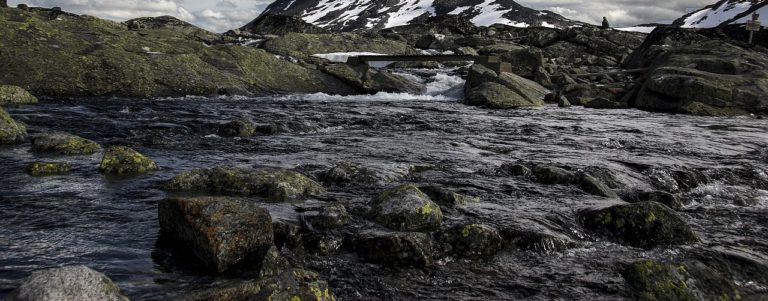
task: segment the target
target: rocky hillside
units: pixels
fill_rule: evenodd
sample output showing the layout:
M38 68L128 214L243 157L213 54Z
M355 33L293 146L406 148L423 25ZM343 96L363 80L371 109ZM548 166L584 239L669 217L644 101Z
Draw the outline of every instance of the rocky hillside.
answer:
M674 22L674 25L680 26L686 28L706 28L719 27L732 24L744 24L747 20L751 20L751 16L753 12L758 12L761 16L761 20L763 24L768 24L768 2L754 3L749 0L721 0L716 3L690 13L685 15Z
M333 31L347 31L389 28L419 22L431 16L457 15L470 20L476 25L485 26L496 24L502 24L520 27L531 27L535 26L564 28L581 24L549 11L538 11L521 5L511 0L403 0L381 1L353 0L278 0L265 9L264 14L274 14L299 16L308 22Z

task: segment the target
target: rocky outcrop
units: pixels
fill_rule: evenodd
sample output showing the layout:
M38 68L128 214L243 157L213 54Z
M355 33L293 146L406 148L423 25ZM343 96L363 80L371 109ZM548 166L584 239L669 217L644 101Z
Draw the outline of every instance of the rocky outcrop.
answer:
M724 37L712 37L685 29L660 27L653 32L627 63L627 68L644 67L651 68L642 79L642 85L638 88L636 96L631 102L637 108L654 111L720 116L741 115L750 113L763 114L768 113L768 75L768 54L753 49Z
M0 85L0 105L15 104L30 104L37 103L38 99L27 91L20 87L7 85Z
M27 134L26 126L23 124L15 120L0 106L0 144L15 144L23 142L26 138Z
M67 155L89 155L93 154L100 149L99 143L77 136L66 133L58 132L46 133L36 134L32 136L32 150L36 152L40 152Z
M190 33L190 27L169 19L158 18L131 20L128 25L86 16L63 14L53 21L49 19L50 10L37 9L33 10L5 9L0 11L0 20L5 26L0 27L0 34L3 38L0 60L3 70L0 74L0 82L24 87L37 96L84 96L115 95L136 97L268 93L287 91L294 92L323 92L337 94L353 93L346 85L320 71L309 69L278 58L264 50L236 45L211 44L206 36ZM193 33L202 30L192 28Z
M271 14L267 13L260 16L244 26L240 28L240 30L254 34L269 35L284 35L290 33L296 33L319 34L329 33L327 30L307 22L300 18L301 17L276 14Z
M27 169L27 173L33 176L38 176L36 177L55 175L67 173L71 170L72 166L66 162L33 162Z
M121 294L119 288L107 277L103 274L84 266L66 266L66 267L46 269L35 272L32 275L21 281L20 285L5 298L9 301L42 301L65 300L100 301L127 301L127 298Z
M181 33L191 39L203 41L209 43L213 42L216 38L215 34L186 22L171 16L161 16L157 17L145 17L128 20L123 22L130 30L140 31L149 30L167 30L176 33Z
M406 184L383 192L372 200L370 214L372 219L392 229L402 231L426 231L435 229L440 227L443 215L440 207L436 204L416 186L412 184Z
M101 173L112 175L121 175L140 174L159 169L158 168L156 162L151 159L132 149L124 146L111 146L106 151L101 161L99 169Z
M404 77L382 70L372 70L366 65L353 66L346 64L332 64L321 67L322 71L339 79L354 88L359 92L373 94L380 92L409 93L416 94L421 94L426 91L426 87L422 84L411 81Z
M289 33L279 37L272 38L265 42L264 49L272 53L304 60L310 59L310 55L343 52L369 52L385 54L395 54L399 55L415 53L408 45L402 42L392 40L379 37L371 37L353 33L321 34L311 34Z
M682 217L669 208L659 203L653 202L643 202L626 205L619 205L600 210L585 212L581 217L586 228L599 234L627 245L647 249L651 249L659 246L688 244L699 241L698 237Z
M481 106L498 109L504 109L526 107L537 107L545 105L544 98L549 92L547 89L536 83L511 73L504 72L499 74L488 68L481 65L476 64L471 67L465 89L465 97L464 103L475 106Z
M268 210L257 207L251 202L232 199L212 198L170 198L160 202L158 212L161 230L164 239L172 240L182 244L210 271L216 273L223 273L237 267L255 263L261 261L273 243L272 220Z
M361 234L356 238L355 247L359 256L370 262L393 266L403 266L426 267L433 264L433 242L429 235L422 233L406 233L370 232Z
M321 185L309 178L297 172L288 170L271 168L249 169L230 167L218 167L210 169L199 169L179 174L165 184L167 190L189 192L200 192L234 196L259 196L275 202L292 201L304 197L320 195L325 193L325 189Z

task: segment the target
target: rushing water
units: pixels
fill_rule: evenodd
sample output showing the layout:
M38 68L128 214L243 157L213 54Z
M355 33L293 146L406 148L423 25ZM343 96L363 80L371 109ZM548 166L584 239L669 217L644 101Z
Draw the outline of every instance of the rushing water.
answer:
M528 299L580 299L611 300L628 298L630 293L619 273L619 265L641 258L680 259L702 250L726 250L749 255L758 262L768 263L768 193L763 185L768 182L768 122L751 118L714 118L651 113L635 110L602 110L548 107L538 109L491 110L458 104L461 81L442 73L429 80L429 96L382 94L371 96L338 97L319 94L256 98L82 99L48 99L38 105L7 108L13 116L29 125L30 132L65 131L98 141L101 145L130 144L158 162L162 170L143 176L120 179L106 178L97 172L100 155L60 158L31 153L29 144L0 147L0 298L32 271L52 266L84 264L107 274L133 299L160 298L202 285L212 279L189 273L164 269L151 259L158 232L157 201L165 197L159 183L184 170L222 165L295 167L311 175L345 161L359 162L402 177L392 183L404 182L435 183L460 192L481 197L481 203L447 213L446 224L472 220L574 239L578 246L565 250L523 251L507 249L491 259L474 261L448 259L429 269L394 269L363 263L353 253L308 257L303 264L322 273L341 299ZM721 170L748 170L752 175L749 181L714 181L681 193L686 204L681 213L703 240L702 244L645 251L607 242L581 230L576 217L579 210L621 202L593 196L568 186L544 186L525 179L499 175L495 171L500 165L519 161L549 163L598 171L609 170L625 189L651 189L650 176L665 180L673 169L696 169L715 174ZM214 134L216 125L242 116L260 124L281 126L283 133L245 138L223 138ZM371 196L385 187L330 187L329 192L358 213ZM76 168L68 175L38 178L24 174L25 166L37 160L70 161ZM429 171L408 174L411 165L430 166Z

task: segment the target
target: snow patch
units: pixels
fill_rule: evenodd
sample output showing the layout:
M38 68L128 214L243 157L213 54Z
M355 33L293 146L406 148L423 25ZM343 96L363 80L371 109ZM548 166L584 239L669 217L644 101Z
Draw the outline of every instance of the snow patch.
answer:
M738 15L750 9L752 4L751 2L735 2L727 1L716 7L703 9L691 15L685 19L682 27L687 28L710 28L715 27L734 18Z
M649 33L653 31L656 27L657 26L635 26L633 27L615 28L616 30L623 31L632 32Z

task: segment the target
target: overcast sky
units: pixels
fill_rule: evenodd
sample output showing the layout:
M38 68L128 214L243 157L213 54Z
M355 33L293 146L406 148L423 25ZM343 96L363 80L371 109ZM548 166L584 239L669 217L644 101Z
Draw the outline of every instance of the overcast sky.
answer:
M273 0L216 0L212 1L198 0L22 0L8 0L10 6L24 3L34 6L52 7L57 6L62 7L65 11L96 16L120 21L137 17L171 15L212 31L219 32L240 27L255 18ZM664 1L654 0L517 0L518 3L537 9L549 9L569 18L596 24L606 15L614 26L623 26L662 21L671 21L692 10L716 2L716 0L668 0Z

